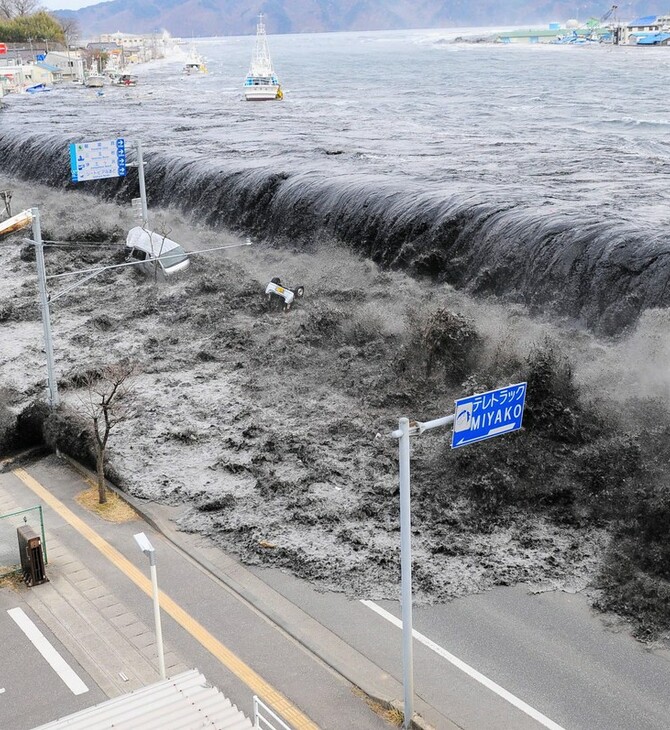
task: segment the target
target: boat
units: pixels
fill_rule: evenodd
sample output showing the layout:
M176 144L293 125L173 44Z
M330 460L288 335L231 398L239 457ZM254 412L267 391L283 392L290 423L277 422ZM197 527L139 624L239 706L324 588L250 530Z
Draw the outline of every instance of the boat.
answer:
M136 86L138 79L137 75L126 73L125 71L116 69L117 70L110 70L106 72L111 85L120 86Z
M138 82L138 76L131 74L123 74L120 79L119 84L123 86L136 86Z
M47 92L53 90L44 83L39 83L25 88L25 92L31 94Z
M263 14L260 14L257 29L256 42L249 71L244 81L244 96L247 101L280 100L283 98L283 93L277 76L272 65L263 18Z
M86 77L85 82L85 86L92 88L100 88L104 86L105 82L105 77L98 73L91 73Z
M204 73L207 73L207 68L203 59L196 51L194 47L190 47L189 54L183 68L183 73L187 75L192 75Z

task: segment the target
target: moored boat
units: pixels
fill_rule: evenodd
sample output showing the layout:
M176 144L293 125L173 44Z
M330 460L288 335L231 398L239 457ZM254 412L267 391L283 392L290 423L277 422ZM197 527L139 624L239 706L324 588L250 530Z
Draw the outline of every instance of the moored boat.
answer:
M272 64L262 14L260 14L257 29L256 42L249 71L244 81L244 93L246 101L279 100L284 97L279 81Z

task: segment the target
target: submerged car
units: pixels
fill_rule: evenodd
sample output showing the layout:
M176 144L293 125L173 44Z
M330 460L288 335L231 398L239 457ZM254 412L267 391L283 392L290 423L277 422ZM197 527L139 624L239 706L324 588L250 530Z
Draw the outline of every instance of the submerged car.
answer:
M186 252L181 245L161 234L138 227L134 227L129 231L126 241L127 260L143 262L137 266L146 273L151 275L157 273L161 274L167 277L184 270L190 265L190 260Z

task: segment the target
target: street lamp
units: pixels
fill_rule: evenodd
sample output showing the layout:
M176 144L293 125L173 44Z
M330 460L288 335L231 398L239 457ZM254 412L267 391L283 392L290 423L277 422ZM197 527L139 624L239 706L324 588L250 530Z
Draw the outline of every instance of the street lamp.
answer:
M134 538L143 553L149 557L151 578L156 636L159 664L160 675L162 679L166 679L165 665L162 634L157 580L154 548L145 534L142 532L134 535Z

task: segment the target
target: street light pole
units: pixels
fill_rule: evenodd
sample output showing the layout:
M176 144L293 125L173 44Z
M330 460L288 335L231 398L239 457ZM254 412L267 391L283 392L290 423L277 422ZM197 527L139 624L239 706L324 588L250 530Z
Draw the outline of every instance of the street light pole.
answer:
M158 653L159 668L161 679L166 679L166 675L160 611L157 579L155 557L155 550L143 532L133 535L136 541L143 553L149 557L150 563L150 570L152 585L152 591L154 615L156 638Z
M59 404L59 397L54 362L53 346L50 322L49 301L46 286L46 276L39 210L36 206L31 211L33 240L35 245L40 303L44 335L47 366L47 394L49 406L55 409Z

